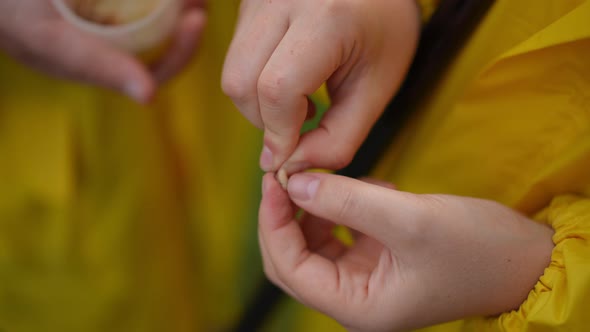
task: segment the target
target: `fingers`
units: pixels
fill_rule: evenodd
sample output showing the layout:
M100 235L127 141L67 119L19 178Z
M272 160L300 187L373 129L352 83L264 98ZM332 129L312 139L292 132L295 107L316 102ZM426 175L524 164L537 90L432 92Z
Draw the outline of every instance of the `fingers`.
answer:
M337 38L332 32L329 26L319 28L307 20L301 20L294 23L274 52L261 73L258 83L258 96L261 117L264 124L265 133L264 142L273 155L269 163L261 162L261 167L265 170L276 170L283 164L295 149L299 141L300 132L310 107L308 96L314 93L337 70L345 56L341 48L324 48L325 41Z
M355 243L350 247L345 246L340 240L335 237L334 232L335 224L327 220L307 214L305 214L300 224L309 249L312 252L340 264L350 264L357 267L363 267L369 272L376 267L380 255L384 249L383 245L374 239L360 233L356 234L355 239Z
M165 81L183 68L193 55L199 41L205 23L204 0L187 0L185 13L177 28L175 41L167 55L154 69L153 74L133 55L112 47L109 43L99 38L81 31L61 20L44 20L25 25L18 32L18 45L14 45L8 51L17 58L28 64L52 75L117 90L141 103L146 103L152 98L159 82Z
M84 33L59 20L51 23L35 25L28 31L29 35L26 39L27 55L29 64L55 75L117 90L142 103L146 102L154 95L156 84L148 70L131 55L115 49L100 39Z
M260 114L257 88L259 76L273 52L282 39L288 28L288 21L287 14L281 10L272 13L259 8L252 8L246 6L247 2L242 2L243 13L240 17L238 28L227 54L222 77L222 88L225 94L229 96L240 111L249 121L259 128L264 127Z
M261 235L260 230L258 235L260 248L263 264L264 272L268 280L269 280L285 292L292 297L297 299L297 295L286 285L285 285L277 275L276 270L268 252L268 246L265 244L264 239Z
M302 136L298 145L283 166L289 175L301 171L309 167L337 170L346 167L351 161L385 107L391 95L388 89L372 87L364 72L353 72L331 97L332 105L324 115L318 127Z
M340 240L335 237L334 232L335 223L313 216L309 214L305 214L300 223L304 237L306 239L309 250L329 260L334 260L341 256L347 249L347 248Z
M350 47L324 47L327 40L338 44L339 36L333 25L317 24L318 18L311 14L290 22L290 18L281 9L282 4L273 4L275 12L267 14L264 5L252 20L254 24L242 19L228 55L223 76L223 88L250 122L265 130L265 153L260 159L261 168L266 171L276 171L287 159L297 146L302 126L309 114L313 114L314 107L308 98L336 71L347 56ZM245 12L253 13L252 8Z
M376 239L382 243L387 243L394 239L401 237L409 231L419 231L419 217L424 209L416 200L416 195L400 192L348 178L329 174L313 173L301 173L293 175L289 180L288 187L289 194L294 203L309 213L317 216L351 228Z
M307 244L300 227L294 216L294 212L287 194L280 186L272 174L266 174L263 180L263 197L260 208L259 219L260 242L266 257L265 264L272 264L272 270L280 284L285 285L304 302L320 309L333 307L333 303L337 300L338 272L335 265L324 257L314 254L308 250Z
M192 58L200 42L206 21L206 15L203 9L196 7L186 10L175 31L173 44L166 54L153 69L154 76L158 82L162 83L174 76L183 69Z

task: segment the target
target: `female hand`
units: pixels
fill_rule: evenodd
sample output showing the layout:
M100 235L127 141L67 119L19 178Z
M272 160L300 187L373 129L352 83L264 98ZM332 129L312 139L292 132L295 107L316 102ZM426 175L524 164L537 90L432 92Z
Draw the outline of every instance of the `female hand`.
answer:
M332 317L349 329L363 331L394 331L412 329L475 315L492 315L515 309L523 302L549 263L553 246L551 229L492 201L445 195L417 195L330 174L301 173L293 175L289 181L288 193L283 190L271 174L265 175L259 221L259 233L266 274L275 283L300 301ZM353 230L356 240L353 246L347 247L333 237L332 232L334 225L344 225ZM290 200L307 212L299 222L295 218L296 209Z
M376 0L368 1L346 0L284 0L280 1L258 0L243 0L236 32L226 59L222 82L223 88L246 118L265 131L265 145L260 162L264 171L275 171L282 167L290 174L311 167L338 169L348 164L400 84L408 68L414 53L419 33L419 11L414 0ZM314 108L308 97L321 87L326 82L332 105L317 129L300 138L300 131L305 120Z
M157 85L179 72L192 56L198 44L206 20L204 4L204 0L187 0L184 12L177 25L172 46L161 60L152 68L148 68L132 55L115 49L105 42L72 26L62 19L49 0L0 0L0 12L8 14L0 21L0 48L18 60L37 69L56 76L119 90L140 102L147 102L154 93Z

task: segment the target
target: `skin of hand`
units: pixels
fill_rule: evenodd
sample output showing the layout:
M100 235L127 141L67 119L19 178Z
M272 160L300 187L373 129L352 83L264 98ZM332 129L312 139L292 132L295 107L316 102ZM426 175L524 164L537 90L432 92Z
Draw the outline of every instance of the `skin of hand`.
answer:
M550 263L553 231L498 203L480 199L443 195L420 195L403 192L384 186L329 174L299 173L290 178L287 192L282 189L270 172L263 180L263 198L259 214L259 239L266 273L269 279L299 301L332 317L352 331L403 331L468 317L494 315L518 308ZM345 246L332 235L334 225L343 225L352 230L355 240L354 246ZM306 211L300 221L295 218L296 206Z
M142 103L148 102L153 96L159 84L174 76L189 62L197 47L206 22L205 0L187 0L184 11L175 30L171 46L157 63L149 68L133 55L116 49L98 38L77 29L63 20L49 0L0 0L0 12L9 13L0 22L0 48L19 61L53 76L91 84L117 90Z
M276 171L282 167L290 174L312 167L338 169L348 164L400 84L408 69L414 54L420 30L419 9L414 0L374 0L370 1L348 0L242 0L236 32L227 55L222 78L222 88L248 120L265 131L265 145L260 160L261 168L266 171ZM308 97L320 88L326 82L332 105L320 122L319 128L301 136L300 131L308 115L315 110Z

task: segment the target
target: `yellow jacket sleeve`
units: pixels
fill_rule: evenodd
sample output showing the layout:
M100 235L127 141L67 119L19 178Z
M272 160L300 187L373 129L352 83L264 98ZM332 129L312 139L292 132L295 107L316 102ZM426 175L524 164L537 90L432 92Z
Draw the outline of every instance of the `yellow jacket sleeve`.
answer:
M498 331L553 331L558 330L577 331L586 330L590 305L590 199L576 196L561 196L554 199L548 207L538 214L536 219L551 226L555 231L553 241L555 245L550 265L544 272L526 300L518 310L503 314L497 318L482 320L474 320L466 322L470 330L477 331L489 330Z

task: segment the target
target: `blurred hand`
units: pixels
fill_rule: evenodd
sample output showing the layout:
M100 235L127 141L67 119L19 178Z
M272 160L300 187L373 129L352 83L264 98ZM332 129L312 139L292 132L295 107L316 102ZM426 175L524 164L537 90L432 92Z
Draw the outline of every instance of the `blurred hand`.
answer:
M140 102L147 102L155 92L157 85L175 75L191 58L199 42L206 20L204 0L187 0L184 12L177 25L172 45L163 58L150 69L132 55L116 49L105 42L72 26L62 19L49 0L0 0L0 12L6 13L0 23L0 48L21 62L52 75L64 78L96 85L117 90Z
M518 308L549 264L552 250L552 230L492 201L445 195L417 195L334 175L301 173L293 175L289 181L288 193L283 190L271 174L265 175L259 221L259 236L266 274L275 283L300 301L332 317L349 329L361 331L396 331L417 328L470 316L492 315ZM334 225L345 225L354 231L356 241L352 247L346 247L332 236ZM295 209L290 200L307 212L299 222L295 218Z
M237 29L226 59L223 75L223 89L249 121L265 131L265 147L261 156L261 167L266 171L275 171L283 166L290 174L311 167L338 169L348 164L384 108L399 86L408 68L414 53L419 33L419 13L414 0L377 0L367 1L345 0L289 0L279 1L257 0L243 0ZM308 98L326 82L333 106L321 121L319 128L300 138L300 130L308 114L313 112L313 106Z

